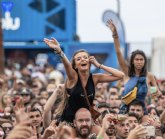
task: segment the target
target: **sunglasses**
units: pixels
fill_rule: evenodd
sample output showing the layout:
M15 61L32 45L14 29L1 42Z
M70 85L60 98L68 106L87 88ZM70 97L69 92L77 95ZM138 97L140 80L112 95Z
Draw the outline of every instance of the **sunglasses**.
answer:
M116 124L120 121L116 119L109 118L108 120L110 123L114 122L112 123Z
M32 85L32 88L38 88L38 85Z
M7 128L8 130L12 130L14 128L12 127L3 127L6 132Z
M162 99L164 99L164 97L165 96L161 95L157 97L159 100Z
M20 96L29 96L29 94L20 94Z

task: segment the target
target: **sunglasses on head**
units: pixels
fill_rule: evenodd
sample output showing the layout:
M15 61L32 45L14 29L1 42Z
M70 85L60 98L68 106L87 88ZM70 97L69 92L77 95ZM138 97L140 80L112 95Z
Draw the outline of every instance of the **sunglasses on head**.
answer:
M109 118L108 120L110 123L114 122L112 123L117 124L119 121L116 119Z
M32 85L32 88L38 88L38 85Z
M29 94L20 94L20 96L29 96Z

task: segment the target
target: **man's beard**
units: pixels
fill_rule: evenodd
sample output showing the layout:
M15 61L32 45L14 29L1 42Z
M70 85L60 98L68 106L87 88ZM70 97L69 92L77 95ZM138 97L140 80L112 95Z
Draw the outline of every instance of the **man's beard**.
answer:
M114 126L109 127L106 131L106 134L109 136L115 136L116 132L116 130Z
M91 129L90 131L90 127L86 126L84 126L80 127L77 131L78 136L79 136L83 138L87 138L89 136ZM82 133L82 131L85 127L87 131L88 130L86 133Z

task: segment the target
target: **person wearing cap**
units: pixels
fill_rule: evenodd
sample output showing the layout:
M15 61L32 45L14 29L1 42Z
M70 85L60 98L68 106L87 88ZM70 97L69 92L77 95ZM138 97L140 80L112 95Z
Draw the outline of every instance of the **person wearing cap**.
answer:
M32 92L28 89L26 88L22 88L22 89L18 91L17 95L22 97L24 102L24 104L25 106L29 104L32 96Z

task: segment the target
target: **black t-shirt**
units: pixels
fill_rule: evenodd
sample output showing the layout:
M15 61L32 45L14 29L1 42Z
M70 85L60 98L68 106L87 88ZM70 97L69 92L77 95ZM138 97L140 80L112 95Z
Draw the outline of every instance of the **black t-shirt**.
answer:
M73 88L69 89L67 89L67 93L69 94L68 102L65 108L61 117L61 121L64 121L73 123L74 116L77 110L81 108L85 108L89 109L85 96L83 86L82 88L82 84L79 76L78 75L78 80L76 84ZM89 101L92 106L93 102L95 95L95 88L92 76L92 75L91 73L88 79L87 83L85 87Z

